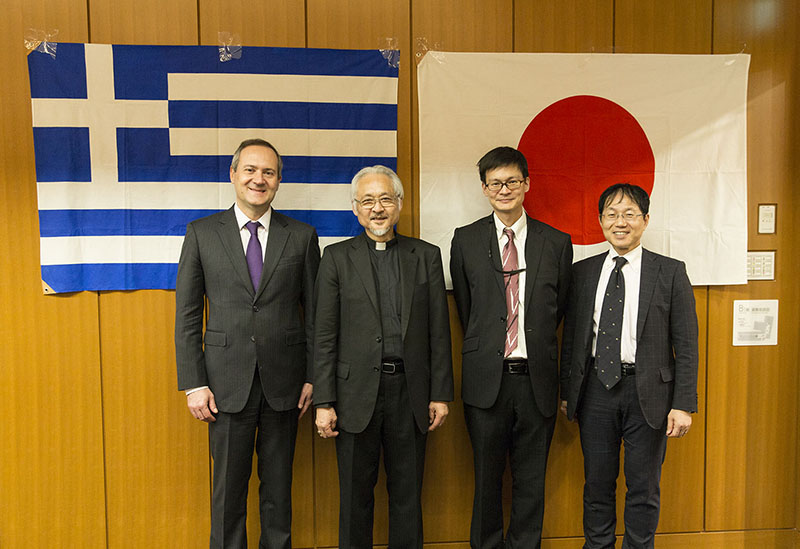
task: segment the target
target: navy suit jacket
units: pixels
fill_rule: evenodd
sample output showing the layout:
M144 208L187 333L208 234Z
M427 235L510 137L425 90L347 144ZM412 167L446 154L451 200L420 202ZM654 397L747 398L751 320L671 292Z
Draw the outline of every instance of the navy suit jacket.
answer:
M649 425L656 430L664 427L667 415L672 408L695 413L697 408L698 331L694 295L683 262L643 249L636 337L636 385L642 410ZM567 401L567 415L571 420L578 409L587 375L593 375L588 368L592 349L594 304L602 266L606 252L577 262L573 267L573 277L563 336L561 367L561 399Z

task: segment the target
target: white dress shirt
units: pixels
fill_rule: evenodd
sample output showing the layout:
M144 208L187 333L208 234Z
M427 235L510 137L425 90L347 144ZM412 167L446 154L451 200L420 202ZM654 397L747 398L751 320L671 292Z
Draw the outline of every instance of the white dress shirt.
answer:
M519 290L518 329L517 346L511 352L507 358L527 358L527 352L525 334L525 324L524 320L525 308L525 295L526 273L524 270L519 274ZM525 247L527 235L527 216L523 213L517 221L509 227L514 233L514 244L517 250L518 262L518 269L525 269L526 265L525 251ZM508 241L508 237L502 232L506 227L494 212L493 215L499 247L502 257L502 251Z
M621 269L625 284L625 298L621 339L621 363L635 364L637 344L636 334L638 315L642 254L642 245L638 246L623 256L627 261ZM608 253L603 263L596 293L593 318L593 332L592 355L595 356L597 335L603 301L610 276L615 266L615 258L620 255L612 248Z

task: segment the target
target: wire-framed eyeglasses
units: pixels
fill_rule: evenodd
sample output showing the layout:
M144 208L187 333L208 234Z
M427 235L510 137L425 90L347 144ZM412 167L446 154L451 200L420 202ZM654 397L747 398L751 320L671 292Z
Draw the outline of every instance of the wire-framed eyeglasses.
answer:
M610 222L614 222L621 218L628 222L632 222L637 218L645 214L628 211L623 213L612 212L601 214L601 217L605 220Z
M374 208L379 202L383 208L390 208L396 205L396 197L386 196L381 196L380 198L376 199L372 197L368 197L361 200L353 198L353 201L357 203L361 207L366 210L370 210Z
M504 185L509 191L513 191L519 189L524 182L524 180L514 179L510 179L505 181L494 180L484 183L484 186L492 192L499 192Z

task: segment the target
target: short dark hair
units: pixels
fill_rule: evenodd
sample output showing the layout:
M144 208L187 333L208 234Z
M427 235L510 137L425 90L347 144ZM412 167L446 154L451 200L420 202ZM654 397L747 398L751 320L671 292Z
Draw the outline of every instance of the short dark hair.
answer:
M477 164L479 171L481 182L486 183L486 172L502 167L513 166L518 168L524 178L528 178L528 165L525 156L518 150L514 148L506 146L502 146L493 149L488 152L481 158Z
M278 167L277 174L278 178L281 178L283 164L281 156L273 145L264 139L256 138L253 138L242 141L234 153L232 158L231 167L235 172L238 169L239 159L241 151L245 148L251 146L262 146L270 149L277 155Z
M648 193L640 186L631 184L627 182L623 182L612 185L604 190L600 196L598 206L600 215L616 196L621 194L622 197L627 197L637 205L643 215L648 215L650 200Z

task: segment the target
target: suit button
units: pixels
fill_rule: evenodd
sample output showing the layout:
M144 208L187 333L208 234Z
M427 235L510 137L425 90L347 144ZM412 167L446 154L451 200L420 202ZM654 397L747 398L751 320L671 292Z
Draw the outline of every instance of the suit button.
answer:
M503 355L503 351L502 350L498 350L497 353L498 356L502 356Z
M252 308L253 312L259 312L259 310L258 306L254 305Z
M376 338L376 342L380 343L382 342L382 338L379 336L377 337Z
M256 342L256 339L254 335L251 335L250 338L251 342Z
M506 318L501 316L500 319L500 321L504 323L506 322Z
M377 372L379 369L377 367L373 367L373 371Z

